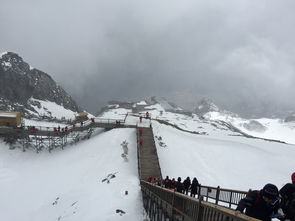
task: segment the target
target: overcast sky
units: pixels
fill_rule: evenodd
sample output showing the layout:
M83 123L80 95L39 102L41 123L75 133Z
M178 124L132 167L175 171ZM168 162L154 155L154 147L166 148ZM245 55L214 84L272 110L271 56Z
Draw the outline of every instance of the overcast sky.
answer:
M232 110L242 110L248 107L252 109L281 106L295 106L295 45L295 0L203 0L151 0L147 1L137 0L114 1L113 0L0 0L0 52L12 51L17 53L32 66L48 73L82 106L91 111L95 111L111 99L129 100L142 98L153 95L159 95L177 98L179 94L186 94L185 99L181 97L182 102L195 102L190 95L207 95L217 103Z

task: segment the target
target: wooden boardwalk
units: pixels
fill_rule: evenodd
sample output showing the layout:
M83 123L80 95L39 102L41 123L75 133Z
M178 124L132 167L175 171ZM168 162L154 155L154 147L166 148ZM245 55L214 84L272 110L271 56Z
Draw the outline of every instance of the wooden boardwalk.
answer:
M36 126L35 129L30 128L26 127L22 128L2 127L0 127L0 135L14 135L17 137L28 136L30 135L43 136L62 137L71 133L72 132L80 132L85 131L91 128L103 128L107 129L120 128L135 128L135 126L122 124L118 125L117 125L113 123L106 123L94 122L83 126L78 126L74 127L70 125L68 130L63 132L55 132L53 127L40 127Z
M162 180L162 176L160 167L156 148L154 140L153 132L151 128L139 127L137 132L138 148L138 162L139 176L140 180L146 180L149 178L147 177L160 178L161 181ZM142 130L142 135L141 137L138 130ZM140 145L140 141L142 138L142 145Z

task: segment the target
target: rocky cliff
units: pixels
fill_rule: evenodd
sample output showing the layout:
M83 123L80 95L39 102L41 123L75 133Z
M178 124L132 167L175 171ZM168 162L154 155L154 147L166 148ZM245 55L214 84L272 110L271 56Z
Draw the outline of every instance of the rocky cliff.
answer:
M32 105L31 97L39 100L50 101L62 106L67 109L78 112L80 108L67 92L61 87L47 74L37 69L33 68L21 58L17 53L8 52L0 54L0 110L5 111L20 111L28 116L35 112L35 110ZM35 103L34 105L39 105Z

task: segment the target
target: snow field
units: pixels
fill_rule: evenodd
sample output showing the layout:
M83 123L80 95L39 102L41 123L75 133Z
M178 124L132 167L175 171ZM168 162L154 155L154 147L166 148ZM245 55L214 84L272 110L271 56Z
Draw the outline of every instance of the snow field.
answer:
M0 212L1 220L11 221L20 220L27 221L48 220L139 220L143 213L137 167L136 146L135 129L115 129L96 136L86 141L81 142L74 146L69 146L63 150L54 150L51 154L47 152L42 152L38 154L29 151L25 152L18 150L9 150L5 144L0 143L0 193ZM123 151L120 145L125 139L129 144L128 162L125 162L121 156ZM109 174L116 172L115 178L111 179L109 183L101 181ZM121 216L115 212L117 208L127 212ZM127 189L129 195L124 195Z

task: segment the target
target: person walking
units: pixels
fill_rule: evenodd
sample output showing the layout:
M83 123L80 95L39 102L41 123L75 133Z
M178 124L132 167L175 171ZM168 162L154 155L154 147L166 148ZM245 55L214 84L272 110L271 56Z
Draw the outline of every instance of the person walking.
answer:
M184 193L184 186L182 182L181 181L181 177L178 177L177 182L175 184L176 191L180 193Z
M174 190L176 187L176 183L175 178L172 178L170 186L170 189L174 191Z
M191 191L190 196L192 197L196 197L194 196L199 193L198 192L199 183L196 177L194 177L192 181L191 187Z
M184 188L184 192L187 196L188 195L188 191L191 185L191 182L190 177L187 177L186 180L184 180L183 184Z
M165 176L167 177L163 180L163 186L166 188L170 188L171 186L171 179L170 181L169 176Z
M279 191L282 200L281 201L281 207L284 213L285 214L284 219L285 220L295 221L295 171L291 176L291 182L293 183L288 183L283 186Z
M141 147L143 146L143 138L140 138L139 141L140 148Z
M249 191L245 198L241 199L239 202L235 213L237 214L245 212L246 215L264 221L271 221L271 219L273 215L278 213L279 205L279 192L277 187L273 184L267 184L262 188L264 189L259 190Z

